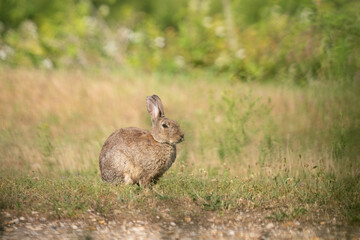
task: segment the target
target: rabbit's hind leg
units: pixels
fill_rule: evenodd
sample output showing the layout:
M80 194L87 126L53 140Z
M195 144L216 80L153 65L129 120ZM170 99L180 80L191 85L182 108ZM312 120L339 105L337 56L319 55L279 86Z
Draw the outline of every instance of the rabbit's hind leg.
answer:
M124 183L127 184L132 185L130 184L134 184L137 182L132 178L131 173L125 173L124 176Z

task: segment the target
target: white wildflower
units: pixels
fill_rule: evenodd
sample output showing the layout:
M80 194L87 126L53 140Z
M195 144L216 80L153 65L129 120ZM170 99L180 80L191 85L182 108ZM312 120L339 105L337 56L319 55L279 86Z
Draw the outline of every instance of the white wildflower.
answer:
M115 41L111 40L112 41L107 41L104 47L105 52L109 55L112 56L114 56L118 49Z
M0 49L0 59L2 60L6 60L7 56L6 52L2 49Z
M52 69L53 68L53 64L51 60L47 58L42 61L42 66L47 69Z
M29 20L25 20L25 21L21 23L20 28L20 32L26 37L34 39L37 39L38 35L37 28L37 26L33 21Z
M225 27L223 26L218 26L215 30L215 32L216 36L221 37L225 37Z
M231 60L229 56L226 54L221 54L215 61L215 65L218 67L223 67L229 64Z
M88 17L84 17L83 20L85 24L87 32L92 33L94 33L96 30L98 26L98 21L95 17L91 17L87 16Z
M154 41L155 45L160 48L164 48L165 46L165 38L160 36L158 37L156 37Z
M183 56L177 55L176 57L175 55L174 61L176 66L180 67L178 68L183 68L185 65L185 60Z
M0 50L0 59L2 60L6 60L8 57L13 55L14 53L14 49L9 46L5 45L1 47Z
M128 38L130 42L137 43L141 42L143 39L143 34L140 32L136 32L132 31L128 34Z
M246 57L245 53L245 49L242 48L238 50L238 52L237 50L235 54L236 58L240 59L244 59Z

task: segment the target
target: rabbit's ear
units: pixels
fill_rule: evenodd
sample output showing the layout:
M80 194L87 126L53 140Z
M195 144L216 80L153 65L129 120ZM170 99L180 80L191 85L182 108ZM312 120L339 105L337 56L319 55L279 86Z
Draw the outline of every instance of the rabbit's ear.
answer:
M161 112L158 106L156 99L153 98L153 96L149 97L149 95L146 99L146 101L147 109L151 117L152 122L153 126L157 120L161 115Z
M160 112L160 116L159 114L160 117L164 117L165 115L161 99L156 95L153 95L152 97L156 102L157 105Z

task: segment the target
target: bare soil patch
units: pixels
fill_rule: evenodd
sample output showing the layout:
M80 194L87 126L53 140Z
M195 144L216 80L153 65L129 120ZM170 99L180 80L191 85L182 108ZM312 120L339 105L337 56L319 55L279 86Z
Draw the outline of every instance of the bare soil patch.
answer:
M295 220L279 221L269 218L271 212L267 210L248 210L222 213L205 211L186 214L174 217L170 209L165 208L155 214L144 214L140 210L116 211L107 217L100 216L96 212L89 210L79 218L74 220L66 219L47 219L44 215L34 211L25 216L19 216L12 212L6 211L1 212L1 230L0 235L2 239L360 239L360 227L329 217L317 222L301 221Z

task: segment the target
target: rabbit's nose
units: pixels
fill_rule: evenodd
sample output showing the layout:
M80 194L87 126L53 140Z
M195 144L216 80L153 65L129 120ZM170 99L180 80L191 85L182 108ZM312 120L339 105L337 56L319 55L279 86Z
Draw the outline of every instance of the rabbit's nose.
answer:
M180 135L183 140L184 138L184 134L183 133Z

